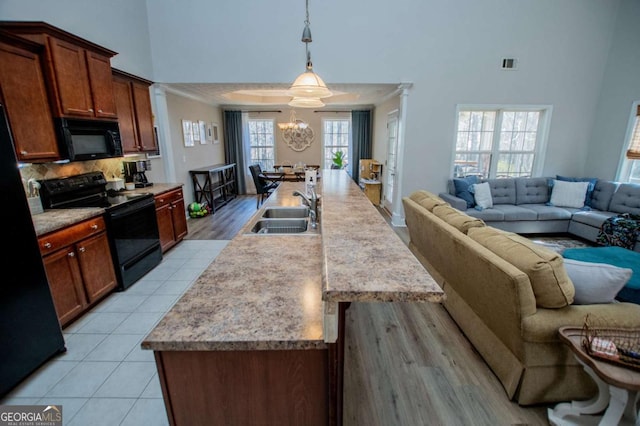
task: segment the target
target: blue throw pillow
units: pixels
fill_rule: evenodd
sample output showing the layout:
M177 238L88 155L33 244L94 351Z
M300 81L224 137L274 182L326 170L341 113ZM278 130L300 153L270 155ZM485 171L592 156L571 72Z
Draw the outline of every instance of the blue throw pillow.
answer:
M470 176L465 178L454 178L453 180L455 191L455 196L456 196L466 201L467 204L467 208L473 208L475 205L475 200L472 191L471 185L478 183L478 176Z
M556 180L572 182L589 182L585 198L585 207L591 207L593 191L594 191L596 182L597 182L597 178L592 178L584 177L586 178L567 177L556 175Z

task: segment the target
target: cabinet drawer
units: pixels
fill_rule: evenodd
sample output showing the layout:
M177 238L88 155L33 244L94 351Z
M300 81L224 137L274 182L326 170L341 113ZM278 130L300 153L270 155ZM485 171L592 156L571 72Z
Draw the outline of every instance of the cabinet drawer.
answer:
M183 194L182 189L174 190L156 195L155 200L156 208L158 208L176 201L183 198Z
M105 222L103 217L96 217L48 234L41 236L38 240L41 253L45 255L53 252L89 236L97 234L106 230Z

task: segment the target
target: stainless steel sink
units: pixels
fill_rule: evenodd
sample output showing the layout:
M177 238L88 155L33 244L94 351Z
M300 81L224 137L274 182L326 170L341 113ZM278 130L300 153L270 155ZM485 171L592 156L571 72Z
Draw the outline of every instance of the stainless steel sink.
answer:
M305 206L296 206L294 207L270 207L266 208L262 216L264 218L304 218L309 216L309 208Z
M294 234L307 232L308 227L308 223L306 219L302 218L289 218L285 219L262 219L257 221L251 229L251 233L262 234Z

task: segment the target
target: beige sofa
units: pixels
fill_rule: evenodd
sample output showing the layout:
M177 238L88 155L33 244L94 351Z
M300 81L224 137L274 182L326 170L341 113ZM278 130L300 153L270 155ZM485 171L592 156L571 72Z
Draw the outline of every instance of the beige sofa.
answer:
M600 325L614 324L625 328L640 325L640 305L625 303L586 305L573 305L574 286L566 274L561 256L546 248L537 246L522 237L486 226L482 220L468 216L454 209L439 197L426 191L418 191L402 199L410 238L410 248L440 284L448 297L443 305L501 382L509 398L525 405L589 398L595 394L596 386L573 357L567 346L558 339L558 327L570 325L582 326L587 313Z

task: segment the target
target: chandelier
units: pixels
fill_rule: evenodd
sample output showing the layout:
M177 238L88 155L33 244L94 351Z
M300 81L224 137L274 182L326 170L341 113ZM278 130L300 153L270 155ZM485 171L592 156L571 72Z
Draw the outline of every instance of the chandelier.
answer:
M283 123L278 123L278 128L281 130L297 130L306 129L309 125L302 120L296 119L295 110L292 109L290 115L289 122Z
M332 96L332 92L327 87L323 80L314 72L308 45L312 40L310 28L308 1L306 0L306 18L301 41L305 43L306 57L306 70L296 78L288 92L293 98L289 103L290 106L303 107L308 108L320 107L325 106L321 99Z

